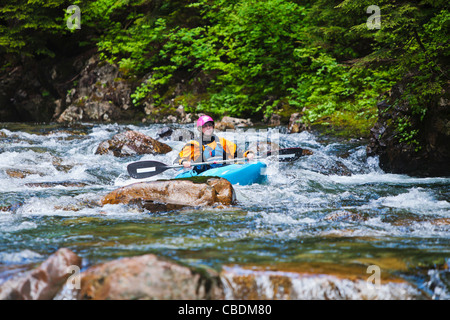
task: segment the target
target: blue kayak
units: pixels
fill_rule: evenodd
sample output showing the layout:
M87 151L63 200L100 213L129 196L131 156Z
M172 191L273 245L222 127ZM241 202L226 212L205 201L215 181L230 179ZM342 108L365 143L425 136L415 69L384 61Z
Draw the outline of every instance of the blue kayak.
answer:
M256 163L238 164L232 164L210 169L200 173L200 174L192 170L183 172L175 177L175 179L182 178L187 178L197 176L212 176L221 177L227 179L231 184L248 185L256 183L263 183L267 178L266 174L266 170L267 164L260 162L254 162Z

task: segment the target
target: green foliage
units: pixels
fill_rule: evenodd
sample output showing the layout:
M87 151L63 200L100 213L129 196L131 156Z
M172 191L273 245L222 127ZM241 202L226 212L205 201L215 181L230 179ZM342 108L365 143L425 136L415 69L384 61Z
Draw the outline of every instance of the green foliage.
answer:
M64 21L64 10L70 5L69 1L58 0L48 1L41 0L31 1L20 0L16 1L8 1L0 6L0 54L12 54L28 56L41 55L54 57L55 53L49 48L48 43L53 37L61 35L68 31Z
M406 96L414 113L424 115L426 111L426 106L432 97L440 94L448 81L448 72L447 68L449 53L449 45L450 15L448 11L447 1L405 1L401 2L384 0L376 2L381 12L381 29L375 31L367 29L365 23L353 26L351 30L362 37L369 38L374 42L372 52L363 57L364 64L378 68L377 64L381 62L388 67L390 79L398 80L408 74L415 75L407 88ZM372 3L368 1L345 0L339 7L349 14L356 14Z
M399 118L396 124L396 128L397 132L396 137L398 138L399 142L405 142L410 145L414 146L415 153L416 152L418 152L421 148L420 144L417 139L417 138L419 131L418 129L413 129L413 127L411 124L410 120L404 117L403 118Z
M148 100L157 108L166 108L169 100L182 101L189 111L201 111L224 115L263 117L286 109L304 112L303 121L311 123L353 116L356 120L373 121L376 117L376 104L378 97L406 75L412 75L404 96L416 116L424 118L428 101L441 93L448 80L448 68L450 17L446 0L399 1L383 0L377 1L381 15L381 29L369 29L366 24L369 15L366 10L374 2L367 0L326 1L252 0L137 0L10 1L0 8L0 55L5 57L38 56L55 56L59 44L67 42L78 34L78 45L89 43L96 46L102 59L118 65L125 78L141 79L131 97L136 107ZM81 8L82 31L69 31L65 24L66 8L73 3ZM412 127L401 122L399 126L402 137L411 141L417 134ZM5 59L4 67L13 65L11 60Z

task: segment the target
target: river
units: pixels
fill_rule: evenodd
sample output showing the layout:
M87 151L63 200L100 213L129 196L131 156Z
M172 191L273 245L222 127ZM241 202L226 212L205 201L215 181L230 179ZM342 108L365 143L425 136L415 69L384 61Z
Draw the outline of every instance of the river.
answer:
M225 265L279 265L297 263L345 265L378 265L381 270L402 278L420 290L424 299L450 299L450 181L448 177L420 178L382 172L377 159L365 156L366 141L361 139L350 140L312 132L288 134L278 128L245 131L237 135L229 132L223 135L242 143L260 139L261 135L272 135L282 147L303 147L313 151L313 155L305 156L292 163L269 163L267 184L235 187L238 204L228 209L189 208L167 212L150 212L134 206L118 205L97 206L97 200L127 182L126 164L139 160L156 160L170 164L185 142L161 139L174 150L165 155L147 155L124 158L95 154L98 144L127 129L139 131L155 139L163 125L122 124L34 125L3 122L0 126L0 267L0 282L8 277L11 268L43 261L59 248L67 247L83 258L83 267L122 257L151 253L163 255L193 266L207 266L218 270ZM176 171L168 170L156 178L172 178ZM35 185L44 182L50 185Z

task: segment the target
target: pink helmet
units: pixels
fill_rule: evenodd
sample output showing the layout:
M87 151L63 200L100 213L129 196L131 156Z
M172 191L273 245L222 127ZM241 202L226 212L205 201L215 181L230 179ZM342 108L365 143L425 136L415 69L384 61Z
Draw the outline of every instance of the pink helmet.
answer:
M202 117L201 115L197 121L197 128L200 127L202 127L205 123L209 122L213 122L214 125L214 121L210 116L206 115L202 115Z

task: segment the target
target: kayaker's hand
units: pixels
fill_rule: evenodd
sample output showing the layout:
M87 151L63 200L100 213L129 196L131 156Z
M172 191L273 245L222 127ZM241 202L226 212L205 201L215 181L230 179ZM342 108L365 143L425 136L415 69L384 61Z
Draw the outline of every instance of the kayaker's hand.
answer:
M249 152L246 157L247 157L248 161L252 161L253 160L255 155L254 154L253 152Z
M187 161L183 161L182 164L184 168L190 168L191 166L191 162L186 160Z

